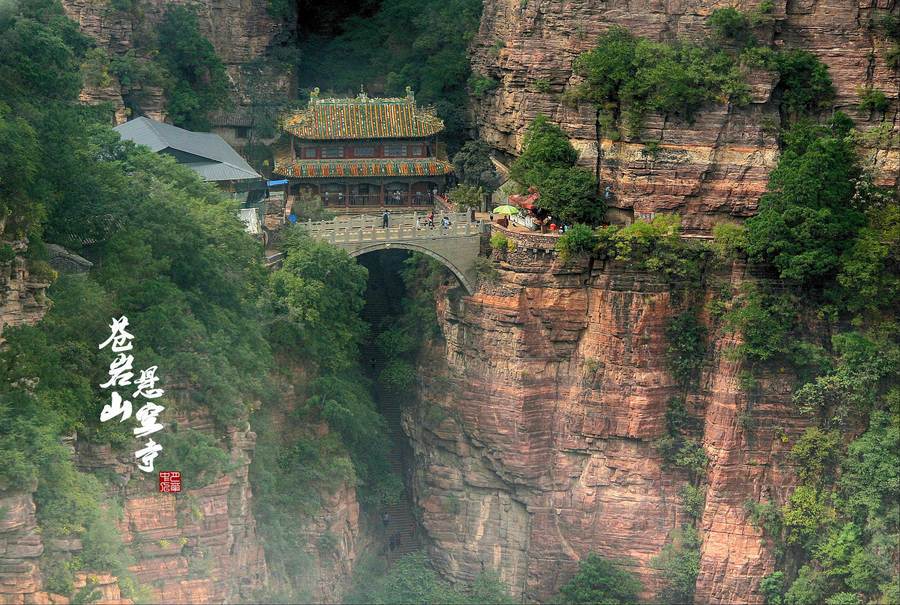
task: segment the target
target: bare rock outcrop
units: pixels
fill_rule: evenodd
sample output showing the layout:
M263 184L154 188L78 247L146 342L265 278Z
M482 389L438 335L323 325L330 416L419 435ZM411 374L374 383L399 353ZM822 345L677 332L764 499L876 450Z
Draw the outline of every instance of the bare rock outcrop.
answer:
M494 569L512 590L529 600L548 601L573 574L579 560L591 551L612 559L624 559L644 585L646 599L654 597L666 578L651 564L678 525L692 524L679 494L690 478L686 472L666 465L654 442L666 432L666 410L671 397L686 394L687 407L700 422L702 443L711 463L699 482L706 487L706 501L697 527L702 539L702 555L696 591L697 603L762 602L757 583L775 568L771 545L749 518L745 502L771 501L780 505L793 480L785 453L809 420L799 418L790 400L791 375L763 376L753 402L740 387L740 366L723 354L734 340L712 338L698 386L684 393L671 376L667 364L665 327L686 305L685 293L659 276L616 263L559 262L552 253L524 242L501 263L500 280L461 300L439 296L438 313L445 341L429 349L423 364L420 404L407 411L404 422L415 452L414 492L432 555L448 578L469 582L483 569ZM710 291L736 287L747 278L744 266L708 276ZM755 428L745 421L750 405Z

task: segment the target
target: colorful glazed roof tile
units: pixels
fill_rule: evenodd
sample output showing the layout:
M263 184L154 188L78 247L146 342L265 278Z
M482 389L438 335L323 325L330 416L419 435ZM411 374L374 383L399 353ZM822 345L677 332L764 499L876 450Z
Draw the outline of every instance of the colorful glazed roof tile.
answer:
M334 160L299 160L295 162L276 163L274 172L280 175L296 178L362 177L405 176L433 176L450 174L453 166L448 162L432 158L422 159L356 159Z
M429 108L417 108L411 89L407 87L407 96L402 98L368 98L363 91L355 98L319 98L319 88L313 89L308 107L289 116L284 120L283 129L301 139L314 140L368 139L379 138L415 138L431 136L444 129L443 121Z

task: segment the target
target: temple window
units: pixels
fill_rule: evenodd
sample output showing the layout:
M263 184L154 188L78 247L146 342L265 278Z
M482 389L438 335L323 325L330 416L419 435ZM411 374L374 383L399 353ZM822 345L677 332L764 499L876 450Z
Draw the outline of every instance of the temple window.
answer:
M344 158L344 150L342 146L327 146L322 148L322 157L331 159L332 158Z
M402 144L385 144L383 150L384 148L384 157L404 157L406 153L406 146Z

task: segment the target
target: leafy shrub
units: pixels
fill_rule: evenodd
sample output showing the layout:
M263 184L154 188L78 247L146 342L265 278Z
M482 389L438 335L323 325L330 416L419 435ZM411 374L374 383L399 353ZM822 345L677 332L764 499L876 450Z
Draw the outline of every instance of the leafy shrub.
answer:
M772 363L776 361L784 361L793 365L797 368L813 367L820 362L820 349L796 339L799 328L798 312L802 308L797 298L789 293L777 293L767 292L756 289L746 289L740 301L726 315L726 323L730 328L739 330L743 340L736 350L741 357L753 363Z
M637 603L639 594L643 587L634 574L624 569L626 563L622 561L609 561L592 552L579 562L578 572L559 590L563 603L570 604L598 603L619 604Z
M698 520L702 515L706 494L703 488L691 485L684 485L681 489L679 494L684 508L687 515L694 520Z
M796 280L808 285L820 283L825 277L834 273L839 265L841 255L848 248L864 221L863 215L850 203L859 169L856 156L846 138L840 113L829 129L806 123L796 125L786 136L787 146L769 180L768 191L761 199L758 214L747 221L748 252L752 258L771 262L779 271L781 277Z
M497 80L489 76L478 74L473 74L470 78L468 82L469 87L474 97L479 98L484 97L488 92L496 88L500 84Z
M593 252L597 243L597 239L593 231L589 226L581 224L575 224L562 235L558 239L555 246L561 260L565 262L574 256Z
M883 113L889 108L889 101L883 91L870 87L857 89L857 93L860 100L858 108L862 111L879 112Z
M749 44L754 42L750 31L751 27L751 22L749 17L745 14L732 7L715 9L707 20L707 23L712 29L716 38L721 41L731 41L741 45Z
M668 342L666 351L669 368L677 383L685 387L693 383L696 379L706 353L706 328L699 321L696 315L689 311L685 311L673 318L667 326L665 331Z
M476 140L467 141L453 157L454 173L461 183L474 187L479 187L490 190L499 185L497 173L490 156L491 149L484 141Z
M366 573L367 570L360 570L366 577L366 581L355 577L358 593L346 600L351 603L397 604L412 603L466 603L465 597L451 588L433 570L424 554L413 553L405 556L392 565L388 571Z
M172 5L167 7L158 29L159 60L169 73L165 87L168 114L176 125L192 130L205 130L209 129L208 113L229 104L229 87L224 65L217 55L211 42L200 34L198 18L195 10L184 6Z
M751 501L746 501L744 507L748 514L750 520L753 525L762 529L766 535L774 540L780 540L783 525L782 512L777 506L770 502L758 503Z
M59 274L52 268L48 262L41 260L29 260L27 264L30 279L43 282L50 282L55 281Z
M748 102L748 89L733 58L723 52L711 52L705 48L684 42L664 43L636 37L622 27L613 27L601 36L596 47L576 58L573 68L585 81L570 94L574 99L590 101L597 109L597 128L605 130L614 128L619 116L624 115L631 131L635 134L641 130L646 112L654 111L692 121L697 111L706 103L727 100L740 104ZM603 114L608 114L604 122Z
M659 214L651 222L637 221L623 228L614 225L597 229L596 234L598 239L597 252L599 256L617 260L634 262L641 270L661 274L670 280L697 280L700 275L700 265L704 252L701 248L683 240L680 236L680 217L676 215Z
M713 235L714 239L712 245L713 250L717 258L723 261L728 261L746 253L747 241L746 228L742 225L737 225L729 223L720 223L713 227Z
M815 537L822 526L828 523L834 516L834 510L827 501L828 495L824 491L808 485L800 485L793 492L788 503L783 509L784 524L788 531L786 540L790 544L802 544Z
M403 360L392 359L379 375L379 382L388 390L395 393L399 393L406 392L415 385L416 373L415 368L409 363Z
M542 78L539 78L534 81L535 88L538 92L546 94L550 91L551 84L550 81Z
M12 262L16 256L15 252L11 245L4 243L0 247L0 264L4 264Z
M798 475L803 482L812 482L826 481L828 474L837 460L841 444L841 434L837 431L823 431L817 427L809 427L791 448L791 458L798 466Z
M578 155L566 136L558 126L551 124L545 116L538 115L527 130L521 155L510 167L510 176L525 189L534 187L541 193L537 204L555 217L567 222L597 223L605 213L605 207L596 199L596 181L590 172L576 166Z
M455 204L459 210L467 210L470 208L480 209L485 198L485 193L482 187L478 186L467 185L463 183L456 186L448 192L448 196L451 202Z
M782 90L781 105L788 114L797 117L809 114L814 115L828 107L835 95L835 90L826 65L813 53L803 50L787 50L775 54L775 65L780 77L779 86Z
M776 571L762 578L760 582L760 591L762 594L766 605L782 605L784 593L784 573L780 571Z
M491 235L490 242L491 247L495 250L504 251L508 248L509 241L505 234L501 232L496 232Z
M694 592L700 565L700 538L695 528L687 526L673 530L670 541L665 545L659 555L652 560L651 564L662 572L665 588L659 593L658 598L661 602L676 604L693 602Z
M181 430L168 430L161 435L160 442L164 448L162 456L168 460L177 461L177 465L182 474L185 489L196 489L209 485L224 474L232 469L230 457L212 436L196 430Z

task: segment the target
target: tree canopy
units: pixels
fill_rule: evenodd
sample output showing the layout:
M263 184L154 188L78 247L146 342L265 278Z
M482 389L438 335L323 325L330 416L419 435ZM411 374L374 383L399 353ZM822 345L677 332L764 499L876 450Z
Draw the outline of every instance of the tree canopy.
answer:
M564 221L597 224L603 217L606 208L596 197L596 181L590 171L576 166L578 154L561 129L550 122L545 116L538 115L526 131L522 152L510 168L510 176L524 188L535 187L540 193L539 206Z

